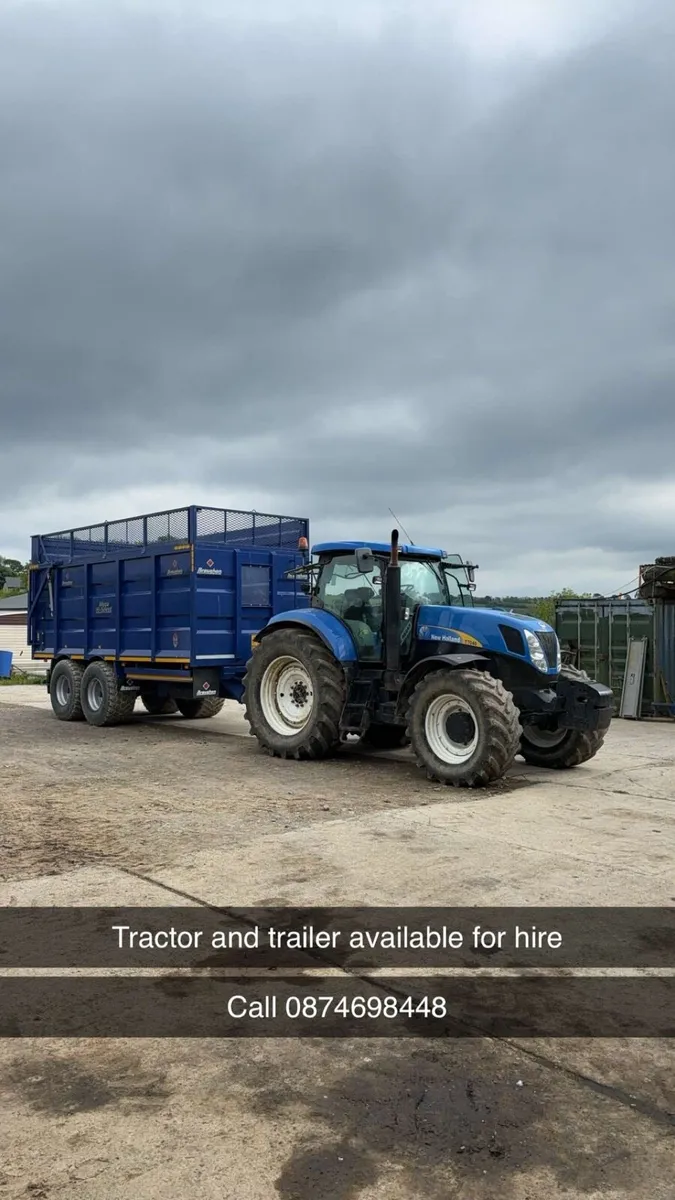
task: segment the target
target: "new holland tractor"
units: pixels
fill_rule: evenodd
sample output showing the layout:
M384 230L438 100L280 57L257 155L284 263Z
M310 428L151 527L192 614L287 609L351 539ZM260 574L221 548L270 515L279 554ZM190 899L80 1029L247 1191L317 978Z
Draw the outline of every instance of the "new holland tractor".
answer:
M287 574L300 579L310 605L275 615L256 636L244 681L243 700L251 730L265 752L284 758L317 759L331 755L352 734L372 749L394 749L409 744L419 765L432 780L461 787L480 787L500 780L518 754L537 767L573 768L591 759L599 751L612 718L613 692L574 668L562 666L556 631L540 620L473 606L474 566L437 549L401 544L395 529L389 543L335 542L314 546L311 558Z

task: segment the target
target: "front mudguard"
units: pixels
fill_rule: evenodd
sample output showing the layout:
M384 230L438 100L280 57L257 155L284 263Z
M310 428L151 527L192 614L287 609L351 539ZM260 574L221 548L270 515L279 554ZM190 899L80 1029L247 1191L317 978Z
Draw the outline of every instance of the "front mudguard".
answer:
M521 720L527 721L550 718L555 719L558 728L592 732L607 730L611 722L613 713L613 691L604 684L560 675L554 686L542 690L520 689L513 695L521 714Z

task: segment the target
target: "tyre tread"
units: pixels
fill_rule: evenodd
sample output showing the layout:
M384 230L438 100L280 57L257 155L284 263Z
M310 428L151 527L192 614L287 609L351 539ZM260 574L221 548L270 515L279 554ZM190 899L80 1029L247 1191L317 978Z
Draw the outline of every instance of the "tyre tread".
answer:
M50 699L52 699L52 710L59 720L68 721L81 721L85 719L81 701L81 684L84 673L84 666L71 658L59 660L52 669L50 681ZM70 716L65 716L55 711L52 696L52 687L54 674L62 663L66 663L71 673L72 687L72 702Z
M512 763L520 745L521 731L518 711L511 695L502 682L484 670L469 669L460 671L463 677L471 680L471 686L481 700L483 709L491 728L491 742L489 754L464 777L455 779L440 773L433 763L428 762L425 752L425 746L414 737L413 725L416 707L425 688L438 677L439 672L435 671L423 677L416 686L409 701L407 719L407 735L411 742L418 766L425 771L430 780L452 786L476 788L486 786L501 779Z
M314 634L300 630L282 630L268 635L270 639L278 636L280 640L291 632L298 652L304 653L314 667L318 680L318 694L320 701L320 711L305 743L299 746L287 749L275 741L278 735L256 721L251 709L249 690L254 686L257 663L256 654L248 661L244 682L244 704L245 716L260 745L269 755L283 759L316 760L327 757L340 742L340 723L345 700L344 676L341 668L329 650Z
M128 722L133 714L136 698L136 692L122 692L119 685L117 674L112 664L101 660L95 660L84 670L83 681L91 667L96 666L105 677L108 691L109 702L103 721L89 723L102 727L118 725Z

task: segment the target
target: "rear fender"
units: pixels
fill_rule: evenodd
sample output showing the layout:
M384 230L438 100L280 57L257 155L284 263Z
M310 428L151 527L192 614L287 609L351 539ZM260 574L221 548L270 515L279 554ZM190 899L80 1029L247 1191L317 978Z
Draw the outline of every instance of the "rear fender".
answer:
M276 614L256 636L255 640L259 642L271 633L282 628L304 628L310 630L318 636L331 651L338 661L345 664L356 662L358 657L356 646L347 626L334 615L318 608L310 608Z

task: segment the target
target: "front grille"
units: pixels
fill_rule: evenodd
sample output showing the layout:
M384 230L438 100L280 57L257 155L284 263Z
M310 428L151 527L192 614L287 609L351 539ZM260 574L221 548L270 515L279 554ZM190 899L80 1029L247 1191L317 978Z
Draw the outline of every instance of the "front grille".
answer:
M543 647L550 668L556 668L558 663L558 642L557 635L552 632L539 632L537 635Z

